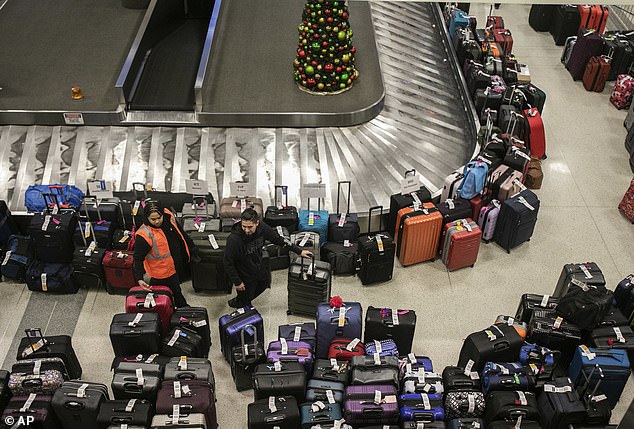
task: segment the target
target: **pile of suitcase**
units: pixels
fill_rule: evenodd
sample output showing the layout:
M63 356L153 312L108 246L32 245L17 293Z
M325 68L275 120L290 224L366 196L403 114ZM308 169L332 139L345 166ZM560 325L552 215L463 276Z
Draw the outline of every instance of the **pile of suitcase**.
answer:
M318 306L316 327L312 322L278 327L278 339L264 348L262 318L254 308L248 307L220 319L220 330L225 356L230 363L237 390L254 389L254 402L248 406L248 428L255 429L271 427L288 428L522 428L534 429L605 428L630 376L629 350L634 350L634 335L630 326L634 312L634 273L623 280L613 293L606 288L603 275L595 262L565 265L553 295L523 294L515 317L499 316L492 326L469 335L464 341L457 364L435 372L431 359L411 352L417 317L414 311L369 307L366 312L364 337L361 343L363 310L358 303L333 300Z

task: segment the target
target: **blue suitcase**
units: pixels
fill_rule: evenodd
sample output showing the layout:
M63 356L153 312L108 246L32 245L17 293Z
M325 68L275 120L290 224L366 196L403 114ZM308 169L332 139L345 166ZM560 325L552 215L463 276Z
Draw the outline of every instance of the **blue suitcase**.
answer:
M460 9L456 9L451 15L448 32L449 32L449 36L453 39L456 28L465 28L469 26L469 22L468 14Z
M318 425L323 425L331 423L337 420L341 420L343 416L341 406L339 403L330 404L326 401L325 403L317 404L308 403L302 404L300 409L302 429L310 429Z
M345 386L343 382L312 379L307 382L306 400L310 402L321 401L325 403L329 402L328 395L329 397L328 391L331 392L335 402L342 404L345 390Z
M76 186L65 184L55 184L51 185L30 185L25 192L25 206L29 212L44 212L49 202L45 200L45 194L55 194L59 203L62 208L72 208L77 210L81 207L84 196L83 191Z
M262 340L264 336L263 320L259 312L253 306L246 306L246 307L238 309L232 313L219 317L219 330L221 346L221 350L227 362L231 362L231 354L234 346L242 344L241 334L244 327L245 333L244 337L245 343L251 343L258 339Z
M524 391L531 391L535 389L535 380L532 375L522 374L501 374L486 374L482 379L482 388L485 395L492 391L513 391L517 390Z
M31 237L25 236L11 235L8 240L5 257L0 263L0 271L3 277L19 282L25 282L26 268L33 255L31 241Z
M326 244L328 237L329 215L327 210L321 210L321 199L318 200L318 206L317 210L310 210L310 199L309 197L307 208L306 210L300 210L299 215L299 231L310 231L317 232L320 237L320 246L324 246Z
M614 292L614 297L616 302L616 306L622 311L624 316L629 319L634 311L634 273L630 274L618 284Z
M387 340L375 340L365 343L365 352L367 356L372 356L377 352L381 357L386 356L394 356L399 357L399 352L397 346L394 340L389 339Z
M416 371L421 369L427 372L433 372L433 364L430 358L425 356L418 356L413 354L415 353L411 353L406 357L399 359L399 378L402 380L405 376L407 372Z
M320 303L317 308L317 342L315 354L317 358L327 358L330 344L334 338L362 338L362 329L363 311L361 305L357 302L343 302L345 314L343 321L343 326L340 326L339 316L343 311L338 308L333 308L327 303Z
M600 366L604 377L601 383L600 390L607 396L612 408L616 405L630 376L630 360L629 362L627 351L622 349L602 350L587 347L582 345L577 348L569 368L568 376L576 386L582 386L586 384L586 379L591 375L591 386L597 383L600 377L600 372L596 371L592 372L596 365Z
M401 421L420 421L425 422L444 421L445 417L443 406L442 396L433 394L404 394L399 396L400 412Z

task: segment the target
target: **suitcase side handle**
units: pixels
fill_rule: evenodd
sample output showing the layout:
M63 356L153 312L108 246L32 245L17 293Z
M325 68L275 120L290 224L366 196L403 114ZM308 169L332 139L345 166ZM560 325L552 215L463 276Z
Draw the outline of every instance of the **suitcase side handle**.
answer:
M77 411L78 410L82 410L86 407L83 403L76 401L66 401L64 404L64 408L71 410Z

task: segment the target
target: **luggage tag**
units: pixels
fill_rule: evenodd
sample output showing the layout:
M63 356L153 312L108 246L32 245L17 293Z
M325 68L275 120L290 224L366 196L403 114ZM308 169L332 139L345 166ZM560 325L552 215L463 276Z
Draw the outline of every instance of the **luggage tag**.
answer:
M301 241L299 242L298 246L300 247L304 247L307 243L310 237L309 234L305 233Z
M350 351L348 352L353 352L354 350L360 342L360 340L359 338L355 338L346 346L346 350Z
M129 413L133 412L137 399L130 399L125 408L125 410L128 414Z
M41 360L37 360L34 362L33 371L32 369L33 375L38 376L40 375L41 365Z
M281 354L283 355L287 355L288 353L288 347L286 339L282 338L279 339L281 346Z
M450 210L454 210L455 208L455 204L453 200L454 199L447 199L446 202L447 205Z
M300 326L296 326L294 332L293 341L297 342L300 341L301 337L301 328Z
M207 325L207 321L203 319L198 321L192 322L192 325L197 328L199 328Z
M325 409L326 407L326 405L321 401L317 401L311 405L311 410L315 413L316 413Z
M619 342L621 343L625 343L626 341L619 327L613 327L613 329L616 335Z
M271 396L269 397L268 406L271 413L275 413L277 412L277 408L275 404L275 397Z
M409 353L408 356L408 358L412 365L417 363L417 360L414 353Z
M168 344L168 346L173 347L174 345L178 339L181 333L182 332L178 329L176 329L173 335L169 341ZM180 366L180 363L179 364Z
M382 396L381 391L377 390L375 390L374 401L375 404L380 405L382 401L381 402Z
M145 308L152 308L156 306L156 303L154 297L152 293L148 293L144 301L143 306Z
M374 359L374 363L376 366L380 366L381 364L381 358L379 353L374 353L373 357Z
M6 254L4 259L2 263L2 266L8 265L7 264L10 258L12 252L10 249Z
M336 359L332 358L331 357L330 362L332 366L332 370L337 371L339 371L339 367L340 368Z
M431 404L429 398L427 394L424 393L420 395L423 402L423 405L425 409L431 409Z
M540 373L540 369L537 366L537 365L531 363L530 365L529 363L529 367L532 371L534 376L535 375L538 375Z
M426 384L425 371L423 370L419 370L417 373L418 382L421 384Z
M398 311L399 310L395 309L391 311L392 315L392 322L393 326L399 326L400 322L399 323Z
M247 208L248 208L247 204L246 199L242 199L240 200L240 204L241 212L242 212Z
M239 200L234 200L232 203L232 208L236 208L237 207L239 202L237 201Z
M549 295L544 295L541 301L540 306L546 308L547 308L550 297Z
M515 426L514 425L514 429L521 429L522 427L523 416L518 416L518 419Z
M275 362L274 363L274 371L277 372L281 372L282 368L281 362L279 361Z
M557 387L553 385L547 384L545 384L543 390L544 388L544 392L553 393L568 393L572 391L572 387L570 386Z
M382 239L380 234L377 234L376 237L377 245L379 252L384 252L384 247Z
M138 368L136 369L137 385L142 386L143 386L144 382L143 372L142 368Z
M413 204L415 212L416 211L420 210L422 206L422 203L419 198L416 192L413 192L409 195L411 195L413 199Z
M57 204L53 206L52 210L52 214L54 214L54 215L59 213L59 208Z
M134 204L132 210L132 215L135 216L138 214L138 211L140 207L140 201L136 200Z
M84 254L86 257L90 257L96 248L97 243L94 241L93 240L84 253Z
M606 395L602 394L597 396L592 396L590 399L591 402L600 402L608 399Z
M182 386L182 390L183 394L189 396L191 395L191 391L188 385L184 385L186 386Z
M332 390L328 389L326 392L326 396L329 404L334 404L335 402L334 394Z
M214 250L218 250L219 248L219 246L214 235L215 234L209 234L208 237L208 239L211 245Z
M86 396L86 390L89 386L89 384L88 383L84 383L77 389L76 396L79 398L85 398Z
M30 408L32 404L36 398L37 395L33 393L31 393L28 398L27 400L19 411L22 413L23 413L27 412Z
M203 232L205 231L206 227L206 222L200 222L200 224L198 226L198 231L202 233Z
M346 247L353 247L353 245L350 241L346 239L345 241L344 239L343 246Z
M276 229L277 229L278 235L282 236L283 238L284 234L283 231L282 226L278 225Z
M172 420L172 424L178 424L178 423L180 419L180 405L178 404L173 404L172 413L172 417L171 422Z
M529 210L534 211L535 209L532 205L528 203L526 199L524 197L520 196L518 199L518 201L529 209Z
M339 307L339 314L338 323L338 327L344 327L345 325L345 319L346 311L347 311L345 306L341 306L343 307Z
M335 420L333 423L333 429L341 429L343 424L345 423L345 420L343 419L339 419L341 420Z
M129 322L128 321L128 326L132 327L136 327L141 320L143 316L143 313L138 313L135 317L133 321Z
M50 223L51 217L51 215L47 215L46 214L45 219L41 228L42 231L46 231L47 230Z
M344 226L346 222L346 217L347 215L344 211L342 214L341 212L340 218L338 222L338 227L340 227L340 228Z
M180 371L181 370L186 371L188 368L188 364L187 357L185 356L181 356L178 364L177 365ZM178 335L175 335L175 337L178 337Z
M476 405L475 400L475 395L471 394L468 394L468 413L471 414L475 412Z
M579 267L584 274L586 278L586 279L590 279L593 278L593 277L588 269L585 265L580 265Z
M181 385L180 381L175 381L173 385L173 388L174 398L179 399L182 397Z
M48 290L47 285L47 273L42 273L41 276L41 289L42 291L46 291Z
M590 351L588 347L585 345L581 345L579 346L582 352L582 355L586 357L589 360L594 360L596 356L596 354Z
M589 287L586 283L580 281L575 278L570 279L570 283L579 287L585 292L589 291L590 288Z
M507 323L508 326L513 326L514 322L515 322L514 318L510 317L509 316Z
M308 223L309 226L313 226L314 224L315 218L315 214L313 212L309 212L309 216Z
M498 338L497 337L491 330L485 330L485 332L488 337L489 341L494 341Z
M528 405L528 401L527 401L525 393L521 391L516 391L517 395L518 393L519 401L519 405L526 406Z
M382 347L382 345L380 341L374 340L374 343L376 350L375 354L379 354L383 352Z
M87 221L84 225L84 237L86 238L90 238L91 234L91 222Z
M45 341L41 339L34 344L30 345L26 348L24 350L22 353L22 357L26 357L32 354L37 351L45 345Z

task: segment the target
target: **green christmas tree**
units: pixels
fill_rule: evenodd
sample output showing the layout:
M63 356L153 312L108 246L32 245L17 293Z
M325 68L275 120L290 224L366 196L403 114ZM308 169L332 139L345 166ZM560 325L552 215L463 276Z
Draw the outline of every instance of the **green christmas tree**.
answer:
M355 57L356 49L352 44L353 33L350 27L348 8L345 0L308 0L303 11L303 22L298 26L299 38L299 44L294 62L294 77L300 89L315 94L321 94L325 95L341 93L351 88L359 74L355 67Z

